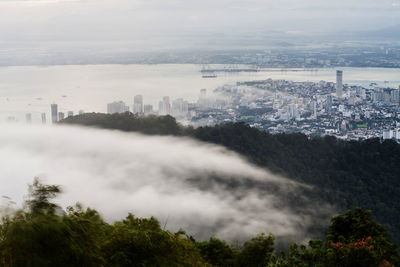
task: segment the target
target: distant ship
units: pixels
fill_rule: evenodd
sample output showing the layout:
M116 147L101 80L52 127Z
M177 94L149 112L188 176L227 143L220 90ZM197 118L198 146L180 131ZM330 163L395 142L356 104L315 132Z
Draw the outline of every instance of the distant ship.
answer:
M201 78L217 78L217 75L213 74L206 74L201 76L203 77Z

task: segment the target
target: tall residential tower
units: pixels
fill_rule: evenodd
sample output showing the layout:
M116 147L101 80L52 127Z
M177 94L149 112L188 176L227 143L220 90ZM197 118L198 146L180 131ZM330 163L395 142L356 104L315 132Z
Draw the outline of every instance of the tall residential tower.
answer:
M58 120L58 108L57 104L51 104L51 115L52 123L56 123Z
M135 114L139 114L143 113L143 96L141 95L136 95L134 98L133 113Z
M343 71L339 70L337 70L336 75L336 96L339 98L341 98L343 94Z

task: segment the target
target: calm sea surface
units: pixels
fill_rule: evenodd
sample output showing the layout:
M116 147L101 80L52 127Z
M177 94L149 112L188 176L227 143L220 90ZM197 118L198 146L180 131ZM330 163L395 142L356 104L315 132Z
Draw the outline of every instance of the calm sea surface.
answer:
M80 65L56 66L0 67L0 121L9 116L14 116L23 121L26 113L32 113L33 121L38 123L41 112L46 112L49 117L51 103L58 103L60 111L66 112L70 110L76 112L80 109L87 111L105 112L107 103L119 100L125 101L130 107L133 103L133 97L137 94L143 94L145 104L153 104L155 108L161 96L169 96L173 99L182 98L192 101L196 101L200 89L205 88L211 91L217 87L226 84L234 84L238 81L260 80L269 78L299 81L318 81L322 80L335 82L335 68L318 69L317 71L299 70L264 69L259 72L219 73L217 78L202 78L201 70L203 66L199 65L172 64L162 64L160 65ZM374 82L381 86L390 87L398 87L400 83L400 69L370 68L340 68L344 73L344 83L368 87L370 83ZM223 68L228 66L220 65L211 65L210 68Z

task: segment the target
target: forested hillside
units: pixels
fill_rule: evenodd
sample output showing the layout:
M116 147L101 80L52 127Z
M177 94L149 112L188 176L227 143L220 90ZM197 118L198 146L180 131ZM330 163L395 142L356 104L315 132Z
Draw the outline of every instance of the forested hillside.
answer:
M136 131L148 134L175 135L186 135L204 141L222 145L243 155L256 164L295 180L310 184L315 186L315 193L311 197L317 204L322 200L337 206L342 211L359 207L372 210L375 219L389 229L392 240L400 245L400 145L393 141L382 142L378 139L372 139L361 142L351 141L352 142L341 141L329 136L321 138L315 137L309 138L302 134L282 134L274 135L252 128L242 123L218 125L211 127L203 127L195 129L181 126L170 116L160 117L153 116L147 117L138 117L129 113L108 115L104 114L87 114L68 118L62 122L111 129L117 129L125 131Z

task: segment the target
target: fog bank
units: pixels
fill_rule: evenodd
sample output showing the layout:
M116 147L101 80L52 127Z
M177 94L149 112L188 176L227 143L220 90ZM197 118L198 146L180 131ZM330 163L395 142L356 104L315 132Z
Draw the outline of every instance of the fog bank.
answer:
M327 207L316 208L302 195L308 188L281 177L276 176L251 164L236 154L218 146L198 142L187 138L148 136L138 134L65 126L29 126L14 124L0 125L0 195L6 195L19 205L27 191L27 184L32 183L34 176L40 176L45 183L61 185L64 192L57 201L64 207L78 202L96 209L110 222L123 218L130 212L139 217L156 216L168 229L175 230L182 228L200 239L213 235L229 240L244 239L261 232L271 232L280 237L307 238L310 225L315 221L314 216Z

